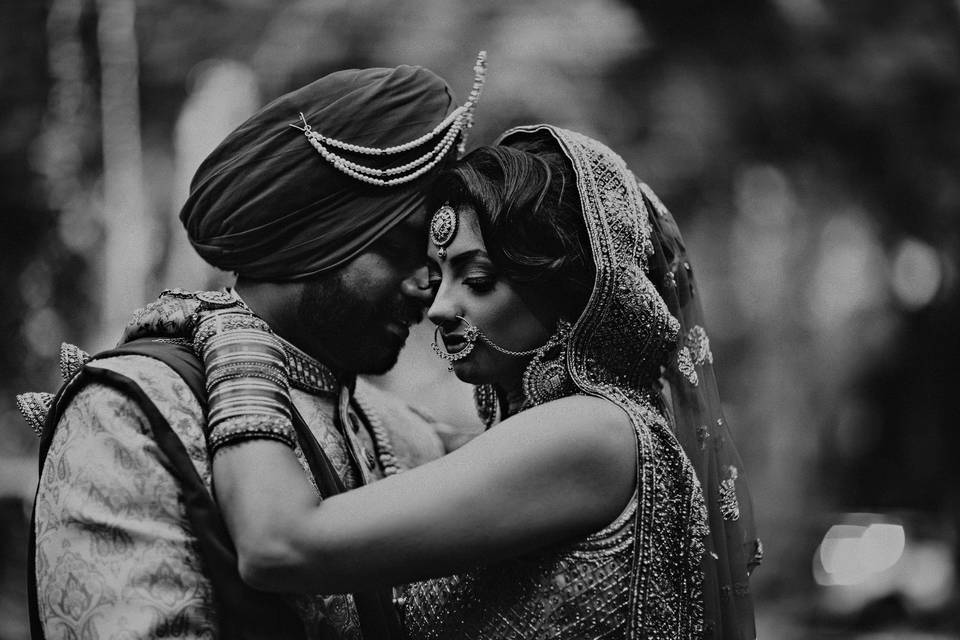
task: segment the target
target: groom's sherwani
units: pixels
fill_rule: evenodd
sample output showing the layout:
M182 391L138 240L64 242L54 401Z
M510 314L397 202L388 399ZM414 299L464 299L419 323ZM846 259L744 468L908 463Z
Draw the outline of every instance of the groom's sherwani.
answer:
M34 513L36 597L40 625L46 638L201 638L228 637L230 630L222 628L232 591L241 588L234 578L217 577L218 540L210 541L212 490L211 459L204 440L203 394L158 355L185 347L149 340L145 353L129 353L94 359L73 376L54 411L60 419L49 422ZM311 451L302 438L296 452L311 482L322 494L325 481L350 489L382 476L385 469L410 467L443 454L441 443L422 414L366 384L351 394L323 365L290 347L292 402L336 477L323 479L311 470ZM266 608L259 617L277 617L276 622L261 620L268 630L266 637L360 638L359 621L354 599L350 594L321 597L278 598L264 594L252 602L278 601L278 607ZM292 623L297 633L288 637L283 630Z

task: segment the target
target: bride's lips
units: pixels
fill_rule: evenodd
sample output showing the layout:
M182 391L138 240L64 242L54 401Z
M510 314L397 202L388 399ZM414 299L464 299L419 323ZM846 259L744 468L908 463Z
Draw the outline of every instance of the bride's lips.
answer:
M453 354L457 353L467 346L468 342L462 335L456 334L447 334L442 336L442 341L447 352Z

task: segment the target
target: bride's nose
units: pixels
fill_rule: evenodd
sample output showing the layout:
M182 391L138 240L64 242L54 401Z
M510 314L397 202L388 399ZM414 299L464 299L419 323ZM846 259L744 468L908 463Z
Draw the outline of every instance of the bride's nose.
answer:
M462 315L462 311L456 303L449 291L442 283L427 312L428 319L435 324L441 326L450 327L459 322L457 315Z

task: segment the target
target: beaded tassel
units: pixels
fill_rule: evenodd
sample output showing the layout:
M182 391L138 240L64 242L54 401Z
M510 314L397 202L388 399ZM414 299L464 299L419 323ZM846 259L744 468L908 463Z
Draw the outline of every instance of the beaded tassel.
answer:
M463 127L464 134L461 139L458 149L458 153L462 156L465 152L467 133L472 127L474 123L474 110L481 94L485 83L486 73L486 51L479 51L474 67L474 82L467 101L464 106L466 108L464 128Z

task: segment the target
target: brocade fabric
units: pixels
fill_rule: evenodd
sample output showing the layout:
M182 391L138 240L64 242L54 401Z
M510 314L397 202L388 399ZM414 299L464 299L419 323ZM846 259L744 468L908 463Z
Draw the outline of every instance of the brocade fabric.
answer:
M36 566L39 615L47 638L153 638L157 637L216 638L212 585L202 571L198 543L188 527L175 480L164 467L157 447L149 435L149 423L137 404L111 388L94 383L79 391L61 418L41 474L36 503ZM165 415L186 446L201 478L209 489L211 474L200 427L201 410L188 387L168 367L146 357L124 357L92 364L128 375L141 371L138 381L151 397L164 398Z
M167 471L158 448L150 436L150 424L138 405L120 392L98 383L79 390L63 413L42 470L36 504L36 562L39 612L47 638L218 638L212 585L204 574L198 544L190 529L175 478ZM124 356L98 360L88 365L112 370L135 381L153 401L183 443L208 491L212 481L211 463L204 440L202 410L186 383L165 364L146 356ZM295 597L294 602L310 638L360 640L359 621L351 595ZM334 421L335 403L332 398L295 391L292 399L348 489L359 486L346 449ZM441 452L439 438L429 439L430 428L412 413L403 413L398 402L381 393L371 392L367 404L385 403L388 432L421 432L420 440L398 451L401 465L419 462ZM369 435L362 429L357 436L370 448ZM303 461L307 478L313 478Z

